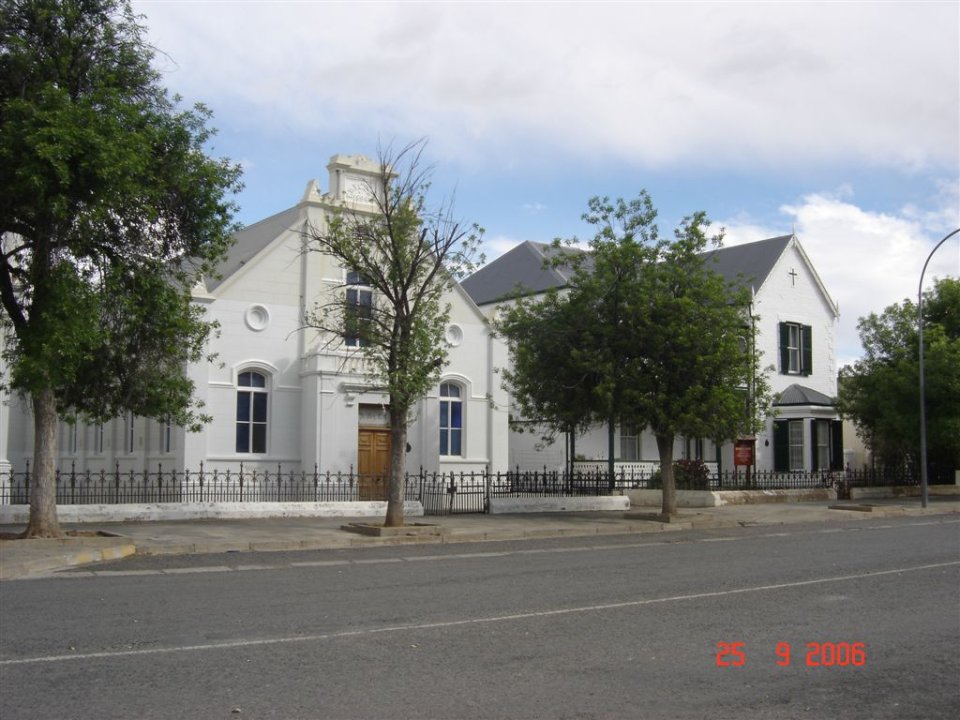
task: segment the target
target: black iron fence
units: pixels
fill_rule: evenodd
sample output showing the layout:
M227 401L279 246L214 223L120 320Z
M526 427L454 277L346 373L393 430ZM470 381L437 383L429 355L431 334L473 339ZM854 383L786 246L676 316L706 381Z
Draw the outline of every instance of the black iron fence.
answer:
M198 471L154 470L99 471L57 470L55 474L57 504L95 504L219 502L321 502L382 501L387 499L387 480L384 476L359 474L352 469L344 472L285 470L280 465L274 470L248 470L241 464L239 470L206 470L202 464ZM407 500L421 501L427 513L486 512L490 496L602 495L611 493L605 477L582 472L571 476L556 472L446 473L422 471L406 474L405 495ZM0 504L28 504L33 480L31 469L28 464L25 470L0 472Z
M195 472L158 469L147 471L75 471L56 471L57 504L183 503L192 502L338 502L387 499L387 482L384 477L363 475L352 471L330 472L295 470L248 470L241 464L239 470L200 469ZM405 498L422 502L428 514L488 511L490 497L585 496L622 494L631 489L661 489L660 473L625 468L610 478L605 472L594 470L569 473L544 469L540 471L445 473L423 471L406 474ZM852 487L919 485L919 478L914 472L870 470L838 472L721 472L691 483L678 480L678 490L812 489L834 488L843 495ZM0 472L0 504L29 504L32 480L29 464L25 470Z
M685 490L744 490L748 489L773 490L866 487L916 486L920 484L919 470L907 468L873 468L839 471L760 471L742 469L712 472L702 478L696 479L684 478L681 474L675 473L677 488ZM655 467L648 469L627 466L616 469L612 483L605 471L575 472L573 484L618 492L627 489L662 489L660 471ZM951 484L955 482L953 469L931 469L928 475L928 484ZM552 478L557 474L541 473L542 478ZM547 485L556 482L551 479L543 482Z
M354 472L332 472L285 470L279 465L276 470L248 470L241 464L239 470L206 470L201 463L199 471L164 470L160 465L156 470L138 471L121 471L118 466L112 471L78 471L74 469L56 472L57 504L183 503L192 502L338 502L386 499L386 482L382 477L362 475ZM28 504L33 480L29 464L25 470L0 473L0 504Z

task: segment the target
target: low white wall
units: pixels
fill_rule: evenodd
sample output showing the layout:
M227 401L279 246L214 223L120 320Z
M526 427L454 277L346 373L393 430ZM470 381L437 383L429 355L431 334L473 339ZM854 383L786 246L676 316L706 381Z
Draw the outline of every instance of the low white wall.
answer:
M61 505L57 507L59 522L70 523L97 522L165 521L211 519L248 519L294 517L373 517L385 515L387 503L383 501L358 501L354 502L276 502L254 503L220 503L216 502L96 505ZM29 505L0 505L0 524L19 524L29 522ZM409 516L423 516L423 505L417 501L407 501L404 505L404 513Z
M490 497L490 514L502 514L548 512L603 511L624 511L630 509L630 499L625 496L591 496L587 497L555 496L543 497L521 497L517 498L507 497Z
M677 507L714 507L722 504L717 493L706 491L677 491ZM658 489L634 489L624 491L630 501L631 505L635 506L658 507L662 505L662 491Z
M836 499L836 494L831 488L822 489L768 490L695 491L677 490L677 506L690 508L701 507L718 507L724 505L768 503L798 502ZM625 491L632 505L660 507L662 503L662 490L635 489Z
M922 489L918 486L894 486L892 487L876 487L850 488L851 499L879 499L903 497L919 497ZM960 486L954 485L928 485L928 496L960 496Z

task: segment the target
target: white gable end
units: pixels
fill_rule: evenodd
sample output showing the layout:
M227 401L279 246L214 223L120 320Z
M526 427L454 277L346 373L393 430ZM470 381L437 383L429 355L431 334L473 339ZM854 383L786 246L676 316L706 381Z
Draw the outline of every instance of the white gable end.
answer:
M835 339L838 316L834 305L798 243L794 240L786 248L755 295L755 313L759 315L757 347L763 351L762 367L774 367L769 376L773 392L781 392L791 384L799 383L831 397L836 396L836 380ZM811 328L812 345L811 349L812 371L793 374L785 372L782 366L780 328L783 322Z

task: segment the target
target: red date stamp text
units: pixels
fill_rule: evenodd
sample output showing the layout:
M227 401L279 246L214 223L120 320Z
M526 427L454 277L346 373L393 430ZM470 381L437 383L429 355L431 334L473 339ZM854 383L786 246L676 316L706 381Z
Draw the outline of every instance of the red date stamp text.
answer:
M787 667L796 662L811 667L863 667L866 663L867 655L865 642L843 642L807 642L805 648L794 657L793 649L788 642L778 642L775 648L775 664L781 667ZM716 667L745 667L747 660L747 651L745 642L717 642Z

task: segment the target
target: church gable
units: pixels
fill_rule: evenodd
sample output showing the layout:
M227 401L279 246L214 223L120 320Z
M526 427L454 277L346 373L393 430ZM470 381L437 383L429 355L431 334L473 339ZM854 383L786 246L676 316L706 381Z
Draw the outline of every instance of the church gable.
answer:
M300 293L301 241L300 233L302 225L301 214L296 207L270 219L274 221L262 229L266 231L247 245L248 257L244 257L240 251L234 259L232 272L221 281L211 294L219 298L291 305L298 305Z
M839 310L827 291L815 269L798 241L794 237L781 253L760 286L756 289L757 299L765 303L775 302L778 307L788 308L792 306L802 308L803 313L818 312L833 318L839 317Z

